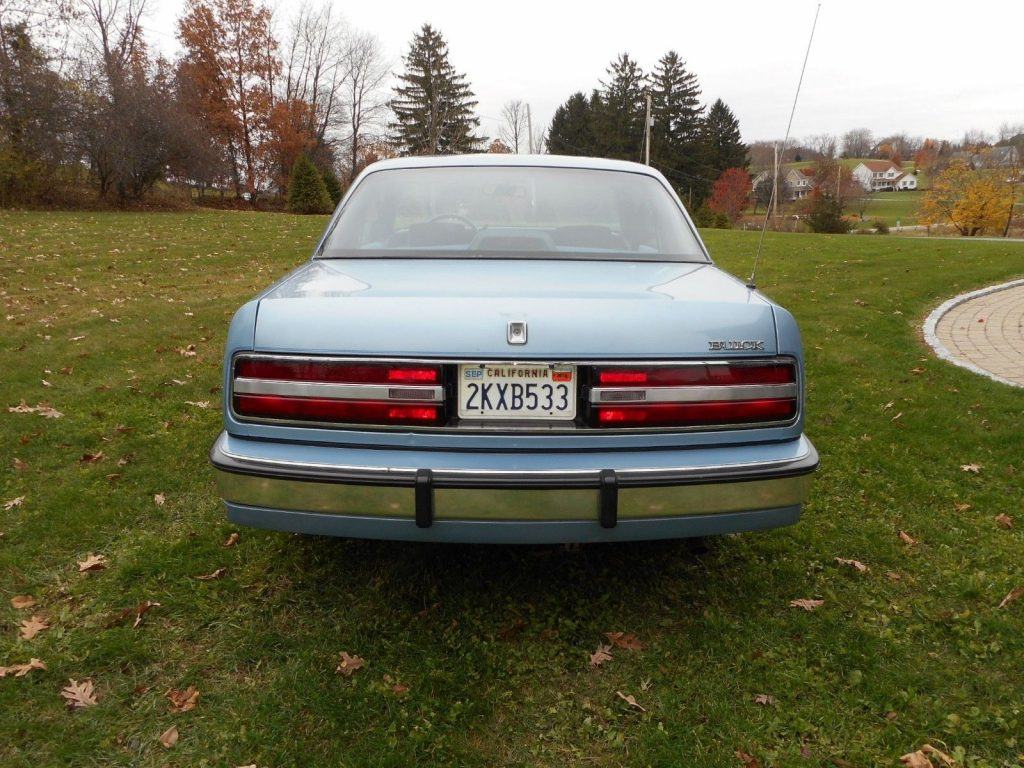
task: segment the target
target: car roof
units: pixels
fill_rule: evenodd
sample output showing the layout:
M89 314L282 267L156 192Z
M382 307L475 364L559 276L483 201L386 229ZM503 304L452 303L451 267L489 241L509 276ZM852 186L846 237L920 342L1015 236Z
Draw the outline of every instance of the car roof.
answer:
M539 155L527 155L478 153L474 154L427 156L410 156L379 161L366 168L367 172L404 168L467 167L485 166L490 167L545 167L624 171L644 174L657 177L661 175L654 169L640 163L602 158L543 154Z

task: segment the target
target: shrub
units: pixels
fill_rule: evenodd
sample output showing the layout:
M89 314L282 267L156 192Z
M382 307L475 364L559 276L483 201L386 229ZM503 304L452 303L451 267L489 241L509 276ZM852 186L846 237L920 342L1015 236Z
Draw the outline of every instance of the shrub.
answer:
M290 212L302 214L319 214L328 212L331 206L329 194L323 178L311 161L305 155L301 155L296 161L292 170L289 185L288 203Z
M710 208L707 204L703 204L695 213L693 217L696 225L701 228L713 228L726 229L730 228L731 222L728 216L724 213L717 213Z
M337 206L342 198L343 192L340 180L332 168L328 167L323 172L322 176L328 195L333 207Z
M876 234L889 234L889 227L887 223L881 220L874 220L871 225L874 230Z
M821 233L839 233L846 234L851 230L851 223L843 217L842 205L840 201L823 195L816 195L811 203L806 219L808 225L812 232Z

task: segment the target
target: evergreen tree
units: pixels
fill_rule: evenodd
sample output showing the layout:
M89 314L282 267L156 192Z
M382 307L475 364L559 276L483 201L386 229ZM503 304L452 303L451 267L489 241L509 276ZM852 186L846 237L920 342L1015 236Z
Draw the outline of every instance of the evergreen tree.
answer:
M331 207L330 198L322 176L306 155L300 155L293 167L289 183L288 202L289 210L294 213L307 214L327 213Z
M577 92L556 109L548 132L547 141L548 152L552 154L571 155L594 155L593 115L591 104L582 92Z
M722 100L718 98L710 108L705 119L703 129L703 148L706 162L705 175L716 179L728 168L747 168L747 146L742 142L737 118Z
M675 51L669 51L658 62L650 77L652 100L652 118L651 153L652 165L663 168L680 191L687 189L701 176L703 167L701 136L703 106L700 102L701 91L695 74L687 70L685 63Z
M331 167L327 167L322 174L323 181L329 197L334 207L336 207L340 201L343 195L343 190L339 179L337 175Z
M645 97L647 82L645 75L637 63L624 52L607 69L608 80L602 84L599 101L592 98L592 106L596 106L594 123L595 129L595 153L605 157L633 160L641 159L644 131Z
M391 105L396 120L389 125L400 152L405 155L426 154L454 154L481 150L486 138L474 135L480 120L473 114L477 102L464 74L457 73L449 61L447 45L442 35L426 23L412 40L409 52L404 58L405 71L399 75Z

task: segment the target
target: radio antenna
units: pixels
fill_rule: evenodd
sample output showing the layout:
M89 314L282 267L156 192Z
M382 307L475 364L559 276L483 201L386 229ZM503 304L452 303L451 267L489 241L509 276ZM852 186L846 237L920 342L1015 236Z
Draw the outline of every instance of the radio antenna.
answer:
M782 147L781 156L783 162L798 101L820 10L822 6L819 2L815 13L796 90L793 101ZM756 289L755 276L758 265L764 238L768 225L778 189L778 179L774 177L771 192L761 232L759 237L752 270L746 286L752 290ZM771 172L777 176L779 167L777 163Z

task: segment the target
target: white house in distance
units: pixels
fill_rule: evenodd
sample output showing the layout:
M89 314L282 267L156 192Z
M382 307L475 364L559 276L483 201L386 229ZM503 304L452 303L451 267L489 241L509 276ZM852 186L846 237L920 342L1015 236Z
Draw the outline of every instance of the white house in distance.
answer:
M861 162L853 169L852 174L864 188L868 192L915 190L917 186L917 178L913 174L908 173L891 161L881 160L866 160Z
M808 196L814 188L816 184L816 173L814 167L802 167L798 168L792 168L786 173L785 178L786 191L790 200L802 199Z

